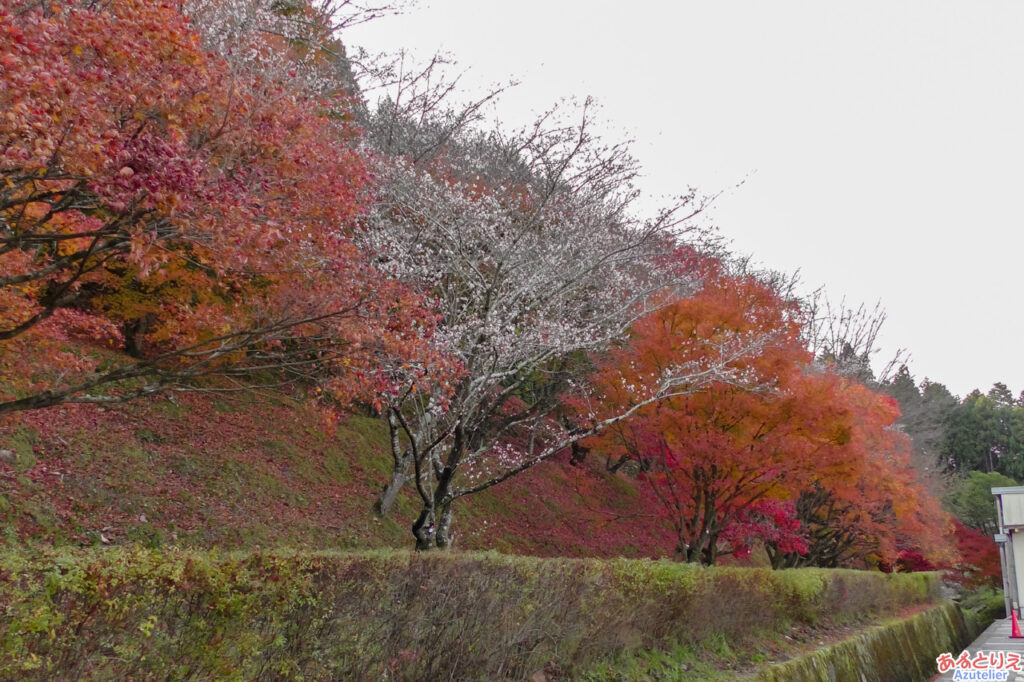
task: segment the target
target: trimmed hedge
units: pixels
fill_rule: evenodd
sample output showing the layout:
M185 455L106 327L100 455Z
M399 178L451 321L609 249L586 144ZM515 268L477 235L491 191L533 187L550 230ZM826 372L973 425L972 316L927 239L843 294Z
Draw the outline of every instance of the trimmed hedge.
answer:
M892 613L906 605L936 601L939 581L935 574L886 574L843 570L704 568L664 561L539 559L492 554L404 553L397 552L292 554L282 553L226 554L117 548L111 549L0 555L0 679L321 680L524 679L541 668L549 674L570 676L627 650L696 645L713 636L739 643L771 632L785 632L793 622L860 619Z

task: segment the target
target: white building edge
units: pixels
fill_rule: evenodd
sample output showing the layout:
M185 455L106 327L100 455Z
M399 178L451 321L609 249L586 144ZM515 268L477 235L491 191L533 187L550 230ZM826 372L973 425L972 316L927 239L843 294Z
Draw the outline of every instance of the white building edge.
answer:
M1024 486L996 487L990 489L995 498L999 532L995 535L995 539L999 546L1002 572L1004 597L1007 617L1012 607L1020 616L1021 590L1024 585Z

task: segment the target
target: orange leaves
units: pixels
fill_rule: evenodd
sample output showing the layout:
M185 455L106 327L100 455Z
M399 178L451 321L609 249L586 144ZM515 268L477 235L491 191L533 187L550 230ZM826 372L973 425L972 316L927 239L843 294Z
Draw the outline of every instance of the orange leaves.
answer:
M631 387L677 363L706 361L718 351L720 341L736 334L762 334L767 340L760 352L734 361L759 379L760 388L754 391L723 380L692 394L673 397L646 408L587 444L617 458L639 459L649 471L646 477L678 533L680 558L713 563L717 554L745 544L741 528L752 527L745 519L766 500L793 501L814 553L816 532L846 538L842 551L823 562L869 555L893 557L910 543L932 557L939 548L945 516L916 480L909 464L907 438L891 428L899 413L893 401L851 380L815 368L801 338L792 303L777 295L770 286L750 276L730 277L716 271L697 295L674 301L635 323L629 345L609 355L595 379L609 402L601 409L613 413L630 395ZM798 552L775 549L799 561Z
M703 390L666 399L644 409L591 444L644 462L652 470L648 478L679 533L679 554L685 560L712 563L717 553L717 536L739 520L744 510L763 499L790 498L796 480L812 471L829 440L830 416L810 414L818 410L819 380L801 374L800 365L810 359L800 342L799 329L787 315L789 304L766 284L748 276L731 277L716 272L694 296L674 301L635 323L629 346L613 353L596 378L602 392L613 400L602 408L613 413L636 385L679 364L708 366L721 362L721 354L735 337L754 337L764 339L759 352L737 356L730 364L733 370L748 373L761 388L755 391L723 379L712 383Z

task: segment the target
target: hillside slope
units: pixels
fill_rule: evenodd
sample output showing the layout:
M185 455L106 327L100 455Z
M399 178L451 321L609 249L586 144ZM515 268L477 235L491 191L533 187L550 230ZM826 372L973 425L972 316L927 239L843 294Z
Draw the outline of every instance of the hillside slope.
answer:
M323 549L411 546L410 526L416 512L411 487L388 518L378 520L370 509L390 467L385 426L378 418L349 416L328 436L317 411L280 395L184 393L110 406L68 405L19 414L0 425L0 520L4 544L36 543L81 545L139 543L150 546L215 547L235 549L281 546ZM538 556L655 557L671 554L672 534L631 480L605 473L603 459L593 455L580 467L561 460L545 463L504 484L458 504L455 517L456 549L487 549Z

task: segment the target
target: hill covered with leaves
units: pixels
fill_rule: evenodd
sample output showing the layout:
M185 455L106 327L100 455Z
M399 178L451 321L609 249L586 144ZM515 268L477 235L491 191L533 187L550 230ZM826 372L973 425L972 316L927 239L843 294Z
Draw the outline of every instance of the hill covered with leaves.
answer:
M105 406L69 405L33 411L5 424L0 447L0 513L4 544L95 545L137 543L153 547L169 546L244 549L290 546L317 549L408 547L414 500L408 490L384 519L373 512L373 504L390 471L387 426L378 418L354 415L327 426L321 413L298 399L260 393L222 394L191 392L153 399ZM524 486L497 487L467 503L455 547L462 549L490 549L545 556L665 556L671 554L671 540L652 502L628 479L607 472L598 456L570 466L567 453L524 475Z

